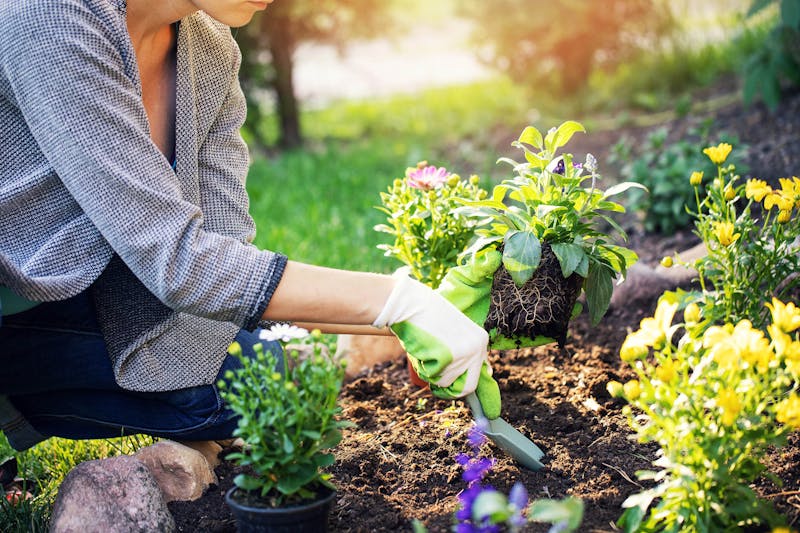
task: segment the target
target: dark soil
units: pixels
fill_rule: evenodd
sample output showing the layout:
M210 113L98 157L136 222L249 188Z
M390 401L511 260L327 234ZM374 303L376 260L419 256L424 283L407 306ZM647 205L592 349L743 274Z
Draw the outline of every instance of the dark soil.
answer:
M570 324L570 333L562 350L557 345L492 353L491 360L503 397L502 416L546 452L546 468L536 472L524 470L490 444L484 449L498 460L486 481L506 493L515 481L522 481L532 498L576 496L585 502L585 517L580 532L618 532L614 524L621 513L621 502L641 488L634 472L651 467L656 448L635 442L621 412L622 403L609 397L605 384L610 380L623 381L630 377L618 358L618 350L628 330L654 311L655 296L630 301L610 311L598 326L590 328L585 312ZM464 402L439 400L409 382L405 360L396 360L373 368L345 386L341 396L344 417L355 423L336 450L337 462L330 470L340 491L329 524L332 531L380 532L411 531L411 521L419 518L432 532L450 531L459 492L466 487L453 456L469 450L464 436L472 421ZM736 103L714 111L715 124L750 145L747 160L751 175L771 180L798 173L800 166L800 92L789 93L775 115L758 106L747 109ZM768 457L769 469L784 482L780 487L766 480L756 483L755 490L772 502L794 527L800 526L800 438L794 434L787 446ZM235 475L228 463L218 468L219 483L196 502L169 504L180 531L234 531L234 525L222 498ZM688 230L672 235L651 235L631 227L631 245L646 265L655 265L662 256L694 245L697 241ZM644 127L585 135L584 147L571 147L575 154L590 150L601 161L623 133L639 138L648 131ZM671 131L678 136L704 117L696 115L671 122ZM548 526L532 523L526 531L546 531Z

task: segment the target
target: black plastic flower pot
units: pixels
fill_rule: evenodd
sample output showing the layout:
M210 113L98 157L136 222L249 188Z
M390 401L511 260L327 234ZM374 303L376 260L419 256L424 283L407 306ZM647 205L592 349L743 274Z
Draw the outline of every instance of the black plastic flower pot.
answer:
M305 504L278 508L259 505L259 500L249 495L237 487L233 487L226 492L225 499L236 521L238 533L318 533L327 531L328 516L332 508L337 492L327 488L321 489L318 499Z
M533 276L521 286L516 285L507 269L501 265L494 274L491 292L491 304L484 326L487 331L494 329L500 334L509 338L545 336L556 340L561 347L565 343L569 321L572 315L575 303L580 293L584 278L575 273L566 278L562 274L560 264L549 244L543 243L541 261Z

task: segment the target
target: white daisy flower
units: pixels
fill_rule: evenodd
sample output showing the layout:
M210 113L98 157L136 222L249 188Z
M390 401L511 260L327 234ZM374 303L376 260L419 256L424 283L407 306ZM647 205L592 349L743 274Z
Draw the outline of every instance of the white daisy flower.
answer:
M288 342L295 339L301 339L306 337L310 334L307 330L290 324L276 324L267 330L262 330L259 334L259 339L266 341L277 341Z

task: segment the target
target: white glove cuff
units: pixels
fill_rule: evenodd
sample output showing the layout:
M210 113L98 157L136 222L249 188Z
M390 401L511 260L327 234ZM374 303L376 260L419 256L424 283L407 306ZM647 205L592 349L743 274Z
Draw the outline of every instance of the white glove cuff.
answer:
M391 276L395 281L393 289L379 314L372 323L373 327L380 328L407 320L421 308L425 309L425 304L430 298L432 290L420 282L408 276L406 269L400 269Z

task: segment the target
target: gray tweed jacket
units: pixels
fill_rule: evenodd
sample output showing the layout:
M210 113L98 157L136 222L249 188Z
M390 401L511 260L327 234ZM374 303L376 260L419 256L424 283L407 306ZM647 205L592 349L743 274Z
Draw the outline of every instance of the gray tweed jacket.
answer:
M255 233L244 184L248 163L247 149L238 132L247 111L237 77L241 56L229 30L200 11L179 22L177 57L176 172L150 139L135 56L125 21L125 0L0 0L0 283L30 300L59 301L90 289L119 384L134 391L159 391L212 383L230 342L241 327L255 328L282 275L286 257L250 245Z

